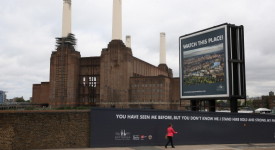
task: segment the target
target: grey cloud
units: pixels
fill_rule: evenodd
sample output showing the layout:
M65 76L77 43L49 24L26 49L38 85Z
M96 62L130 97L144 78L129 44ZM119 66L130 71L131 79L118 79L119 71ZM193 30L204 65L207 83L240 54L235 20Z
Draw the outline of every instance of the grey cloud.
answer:
M275 90L274 84L275 80L273 76L275 74L273 58L275 54L274 49L274 40L275 33L274 29L275 19L273 13L275 9L275 1L271 0L267 0L263 1L259 0L194 0L123 0L123 36L128 35L132 35L132 47L134 56L155 65L159 64L159 32L166 32L167 50L167 65L174 70L174 76L178 76L179 69L178 56L178 37L182 35L190 33L223 23L227 22L239 25L244 25L245 29L246 64L247 84L247 93L251 96L258 96L267 94L271 90ZM31 96L32 84L49 80L49 66L50 54L55 48L55 38L61 35L62 0L49 0L45 1L29 0L27 2L20 0L2 0L0 7L0 64L1 69L0 82L0 90L3 89L9 92L7 97L23 96L27 98ZM112 6L112 0L72 0L72 30L78 40L77 47L82 56L99 56L102 48L106 47L111 40Z

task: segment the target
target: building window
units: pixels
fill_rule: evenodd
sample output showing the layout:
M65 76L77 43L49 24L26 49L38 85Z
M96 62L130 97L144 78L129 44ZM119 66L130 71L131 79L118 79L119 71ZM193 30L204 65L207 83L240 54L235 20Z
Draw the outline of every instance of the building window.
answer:
M82 82L83 80L83 85L84 87L86 83L85 82L85 78L84 76Z
M89 79L89 87L96 87L96 81L97 81L96 77L92 76L90 76Z

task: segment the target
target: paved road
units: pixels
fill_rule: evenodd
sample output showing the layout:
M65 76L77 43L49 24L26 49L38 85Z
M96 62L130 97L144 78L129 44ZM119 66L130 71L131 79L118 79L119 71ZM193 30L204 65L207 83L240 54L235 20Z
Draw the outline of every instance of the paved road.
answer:
M132 147L121 147L103 148L84 148L66 149L50 149L52 150L170 150L168 149L173 150L275 150L275 143L266 144L266 143L264 144L224 144L214 145L216 144L210 145L184 145L176 146L176 148L173 148L169 147L166 149L163 147L165 146L150 146Z

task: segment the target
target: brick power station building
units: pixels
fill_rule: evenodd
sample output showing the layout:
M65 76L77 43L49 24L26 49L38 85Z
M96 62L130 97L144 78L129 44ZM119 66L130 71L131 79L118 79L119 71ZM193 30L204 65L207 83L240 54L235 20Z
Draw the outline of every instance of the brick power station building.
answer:
M52 52L50 60L50 81L39 84L34 84L33 87L32 103L39 104L48 104L53 107L78 106L91 106L104 107L127 108L171 109L180 109L179 104L180 97L179 90L179 78L173 78L172 70L166 65L165 38L165 33L160 33L160 64L157 66L152 65L140 59L133 56L131 46L131 40L129 36L126 37L126 44L124 44L121 37L122 33L121 18L121 0L113 0L113 28L112 39L106 48L102 49L100 56L86 57L81 57L80 52L76 51L74 47L77 41L72 33L71 35L71 0L64 0L63 7L62 37L57 39L57 50Z

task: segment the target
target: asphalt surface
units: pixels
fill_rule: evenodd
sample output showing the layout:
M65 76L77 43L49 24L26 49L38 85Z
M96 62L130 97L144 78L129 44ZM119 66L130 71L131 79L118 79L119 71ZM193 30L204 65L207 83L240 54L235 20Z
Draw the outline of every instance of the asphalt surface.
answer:
M166 148L163 146L149 146L131 147L117 147L99 148L82 148L64 149L50 149L53 150L170 150L168 149L175 150L275 150L275 143L265 143L261 144L221 144L203 145L178 145L174 147L176 148L171 148L171 146L169 146Z

